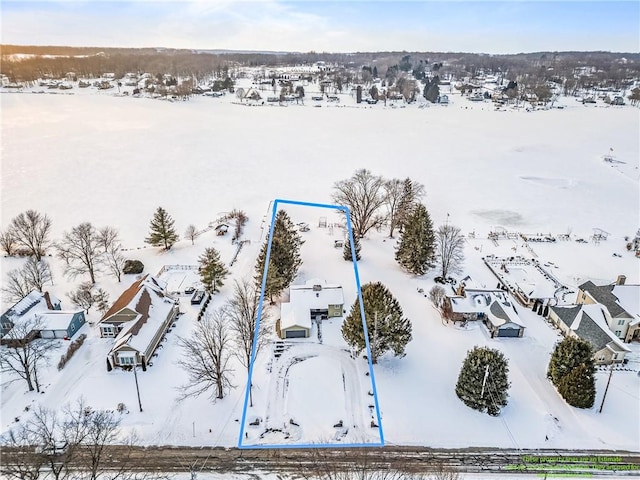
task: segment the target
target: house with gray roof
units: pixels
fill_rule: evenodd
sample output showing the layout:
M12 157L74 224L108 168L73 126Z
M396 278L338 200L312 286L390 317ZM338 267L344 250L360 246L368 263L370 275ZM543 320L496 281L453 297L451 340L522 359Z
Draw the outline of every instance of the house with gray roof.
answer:
M139 364L145 370L168 329L176 318L179 309L177 300L168 295L166 288L166 283L150 275L146 275L134 283L126 290L122 294L105 314L100 323L101 336L114 338L114 343L107 356L107 369L110 370L114 367L121 367L130 368Z
M0 343L13 346L39 338L71 338L85 322L84 310L61 311L61 301L47 292L41 292L34 290L11 307L0 316Z
M444 301L444 311L446 316L454 321L481 320L487 328L492 338L497 337L522 337L525 329L516 311L513 299L509 293L502 290L490 289L465 288L462 284L457 290L455 295L447 295Z
M640 285L627 285L625 276L619 275L615 283L604 285L596 285L592 282L588 281L580 285L577 298L577 304L602 304L609 312L608 325L611 331L620 339L627 343L636 340L640 340Z
M594 352L593 358L596 364L623 363L626 353L630 351L609 328L609 322L610 316L608 310L602 304L580 304L582 305L558 306L549 307L549 318L562 332L566 336L570 335L588 341Z

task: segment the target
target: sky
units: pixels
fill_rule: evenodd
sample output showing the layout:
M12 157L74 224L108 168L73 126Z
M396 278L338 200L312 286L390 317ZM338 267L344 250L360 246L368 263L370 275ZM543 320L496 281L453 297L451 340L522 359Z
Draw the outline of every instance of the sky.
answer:
M479 0L471 1L343 1L219 0L55 1L4 1L0 3L2 29L0 36L2 44L119 47L152 47L270 51L329 52L384 51L458 51L496 54L545 51L600 50L619 52L640 52L640 1L517 1L499 2Z

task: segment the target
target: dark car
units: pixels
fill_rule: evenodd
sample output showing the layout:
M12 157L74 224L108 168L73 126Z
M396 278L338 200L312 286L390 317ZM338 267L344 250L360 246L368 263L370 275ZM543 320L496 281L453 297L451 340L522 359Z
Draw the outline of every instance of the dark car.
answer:
M195 288L192 286L185 288L185 294L193 294L195 292Z

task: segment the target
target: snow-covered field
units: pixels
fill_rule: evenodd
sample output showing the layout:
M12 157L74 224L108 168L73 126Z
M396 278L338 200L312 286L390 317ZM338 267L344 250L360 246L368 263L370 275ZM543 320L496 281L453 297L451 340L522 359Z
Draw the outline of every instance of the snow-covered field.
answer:
M624 247L624 236L632 236L640 224L638 175L640 116L636 107L584 106L568 98L562 111L496 111L488 104L474 104L454 95L448 108L359 106L346 94L340 104L240 107L229 97L174 102L100 94L46 95L2 93L0 97L2 112L1 228L20 212L34 208L52 217L54 239L82 221L119 228L129 257L143 260L146 272L157 273L163 265L194 264L205 247L214 246L228 263L236 250L228 237L217 237L212 230L192 241L183 239L168 253L144 246L152 213L160 205L174 217L179 234L191 223L202 229L232 208L244 209L250 218L244 238L251 241L241 252L212 308L223 303L234 278L250 277L270 216L270 202L276 198L329 203L333 183L363 167L386 177L411 178L426 185L425 202L437 226L447 220L476 235L467 242L465 272L480 284L493 285L496 280L480 259L486 255L529 254L522 241L500 240L497 247L486 236L497 228L526 233L567 233L588 239L596 227L611 233L601 244L568 242L529 244L542 262L553 262L553 275L573 287L587 279L611 283L619 273L627 276L627 283L640 283L638 262ZM386 443L449 447L484 446L535 448L606 448L640 450L640 350L634 344L629 369L614 372L603 411L598 413L608 372L598 372L596 406L585 411L566 406L546 379L546 365L559 334L530 310L517 309L527 329L522 339L491 339L478 323L463 329L446 325L418 288L431 284L434 272L420 279L403 273L394 261L394 243L382 230L362 240L361 283L382 280L396 297L413 324L413 338L403 359L384 357L374 370ZM129 409L122 422L127 429L136 430L145 444L236 445L240 428L247 372L237 364L231 393L214 404L206 397L177 402L178 390L187 379L176 363L180 353L175 340L190 333L197 311L184 297L180 306L184 312L148 371L138 373L143 411L138 409L133 373L104 368L111 340L99 338L95 325L83 327L90 337L63 370L48 369L44 394L26 393L23 385L3 376L1 432L5 431L35 403L56 408L82 395L90 406L113 409L122 401ZM343 389L343 374L349 362L329 353L292 365L284 404L273 407L283 421L285 410L319 440L330 441L334 423L348 415L371 435L365 364L350 364L360 375L360 384ZM466 352L477 344L500 349L510 361L510 402L498 419L469 409L457 399L453 389ZM338 228L317 228L320 216L339 221L331 211L286 207L295 222L307 221L312 229L303 234L301 281L317 276L344 285L346 309L356 300L352 268L332 242L345 234ZM273 351L267 348L256 361L254 385L255 405L247 419L267 415ZM66 294L76 284L63 276L61 264L51 256L55 283L49 288L69 306ZM343 348L338 319L322 325L326 348ZM134 280L128 277L120 285L104 273L98 283L115 297ZM23 260L2 258L3 275ZM611 150L622 164L612 165L602 160ZM176 277L171 282L193 281Z

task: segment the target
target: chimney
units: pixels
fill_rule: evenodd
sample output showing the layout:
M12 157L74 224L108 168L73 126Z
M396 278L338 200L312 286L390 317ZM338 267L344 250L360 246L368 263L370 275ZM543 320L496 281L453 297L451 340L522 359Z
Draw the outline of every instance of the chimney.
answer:
M624 275L618 275L616 280L615 285L624 285L626 281L626 276Z
M50 310L54 310L54 307L51 301L48 291L45 291L44 294L44 298L48 309Z

